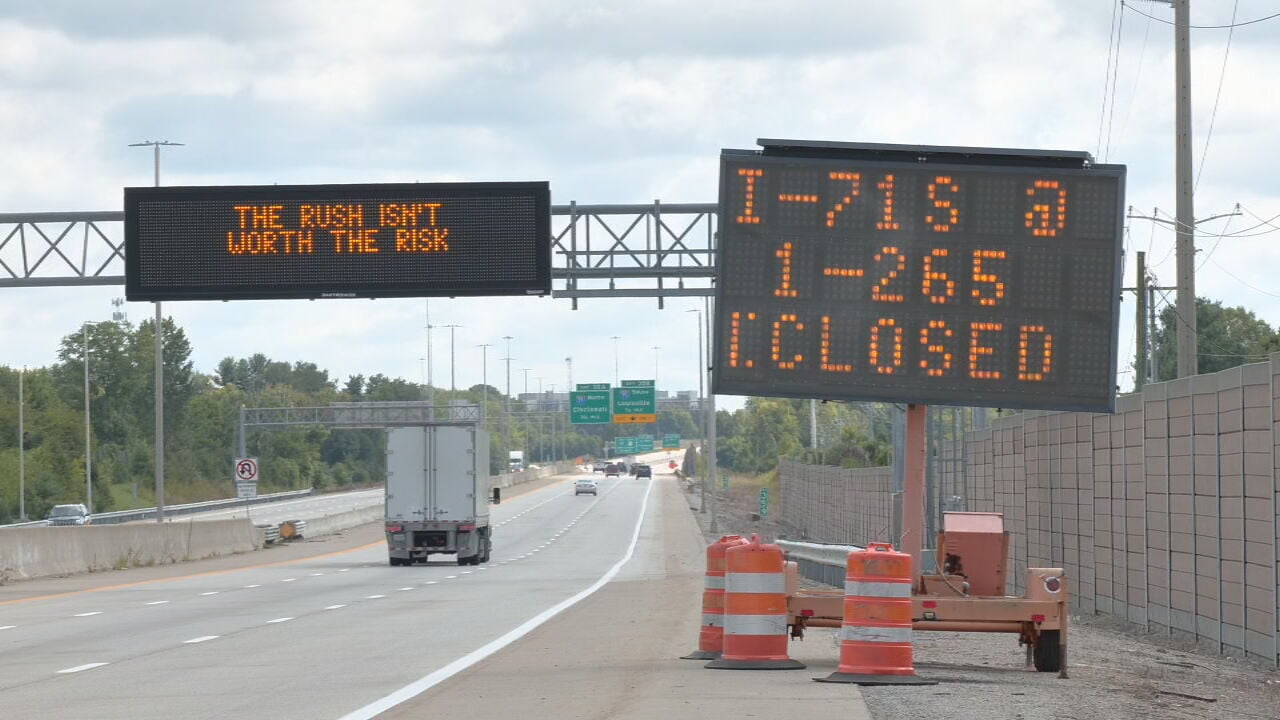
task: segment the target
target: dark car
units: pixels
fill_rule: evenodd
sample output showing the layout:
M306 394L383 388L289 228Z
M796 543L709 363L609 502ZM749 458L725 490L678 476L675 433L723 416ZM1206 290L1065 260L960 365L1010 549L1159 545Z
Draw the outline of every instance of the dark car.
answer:
M638 464L633 466L633 474L637 479L646 478L652 478L652 468L646 464Z
M609 463L605 468L604 472L606 477L612 476L617 477L621 475L623 471L622 466L617 463Z

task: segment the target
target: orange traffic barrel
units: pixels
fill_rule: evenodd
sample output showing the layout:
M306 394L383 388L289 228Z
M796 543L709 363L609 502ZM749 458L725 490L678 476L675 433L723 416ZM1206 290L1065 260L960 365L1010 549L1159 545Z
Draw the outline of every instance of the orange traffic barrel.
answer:
M911 555L894 551L890 543L871 543L867 549L851 552L848 556L838 670L825 678L814 678L819 681L868 685L931 685L937 682L916 677L913 664L912 631L912 597L913 580Z
M721 657L708 663L705 667L716 669L798 669L806 666L789 658L787 653L788 635L788 614L783 551L775 545L761 543L758 536L753 535L750 543L726 548L723 645Z
M681 659L706 660L714 660L721 656L723 639L726 554L727 548L748 543L746 539L736 535L722 536L717 542L708 546L706 552L706 569L702 602L702 621L699 634L698 648Z

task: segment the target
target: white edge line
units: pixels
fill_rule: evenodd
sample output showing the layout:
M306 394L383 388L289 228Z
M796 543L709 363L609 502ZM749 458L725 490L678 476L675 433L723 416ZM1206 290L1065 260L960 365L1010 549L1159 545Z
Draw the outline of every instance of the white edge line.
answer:
M215 639L219 638L221 636L213 635L207 636L202 636L194 638L184 641L184 644L196 644L201 643Z
M70 674L92 669L109 664L105 662L99 662L97 663L91 663L57 671L57 674Z
M629 546L622 558L590 586L544 611L492 641L435 671L377 700L341 717L340 720L368 720L419 695L464 670L487 658L523 637L567 609L593 594L613 579L627 562L633 557L645 516L653 482L652 476L649 480Z

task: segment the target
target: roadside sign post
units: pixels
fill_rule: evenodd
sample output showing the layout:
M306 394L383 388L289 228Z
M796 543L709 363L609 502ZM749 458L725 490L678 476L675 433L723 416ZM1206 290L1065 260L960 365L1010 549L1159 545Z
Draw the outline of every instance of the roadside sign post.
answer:
M257 497L257 485L259 477L259 467L257 458L247 458L243 457L236 459L234 470L234 482L236 489L236 498L241 499L252 499Z
M767 517L769 505L769 492L767 487L760 489L759 498L759 514L762 518Z

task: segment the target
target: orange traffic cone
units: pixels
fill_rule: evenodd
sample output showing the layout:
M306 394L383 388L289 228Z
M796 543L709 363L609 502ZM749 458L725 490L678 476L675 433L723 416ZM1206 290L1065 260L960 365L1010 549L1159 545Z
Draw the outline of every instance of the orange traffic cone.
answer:
M702 609L702 623L699 635L698 649L681 659L704 660L714 660L721 656L723 642L725 579L725 555L728 548L748 543L746 539L736 535L728 535L707 547L706 554L707 563L705 576Z
M825 678L814 678L821 682L850 683L862 685L932 685L937 683L915 676L912 653L912 557L908 554L895 552L890 543L871 543L868 549L849 553L846 576L843 625L840 634L840 659L837 671Z
M783 552L776 545L760 543L759 536L753 535L750 543L726 548L723 651L720 658L709 663L704 667L716 669L800 669L806 666L789 658L787 653L788 633L788 616Z

